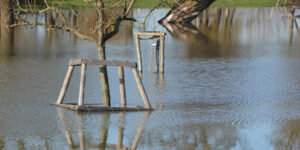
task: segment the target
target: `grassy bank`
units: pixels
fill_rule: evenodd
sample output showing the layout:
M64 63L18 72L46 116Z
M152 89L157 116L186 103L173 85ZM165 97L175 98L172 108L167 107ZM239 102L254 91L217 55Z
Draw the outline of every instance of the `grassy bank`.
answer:
M217 0L210 6L213 7L272 7L276 6L276 4L277 0ZM281 5L283 4L284 0L281 0Z
M274 7L276 4L277 0L217 0L210 6L213 7L250 7ZM135 5L136 8L147 8L156 6L159 1L160 0L137 0L136 4ZM177 0L168 0L168 1L171 5L172 3ZM281 3L279 4L283 4L284 0L281 0ZM166 6L165 6L163 7L168 7Z
M210 6L213 7L258 7L274 7L276 4L277 0L217 0ZM80 7L93 6L93 5L85 3L83 0L54 0L54 3L57 4L61 4L63 7L68 8L70 5L74 7ZM156 6L161 1L159 0L137 0L135 6L133 7L138 8L152 8ZM168 0L168 2L171 6L172 5L174 1L179 1L177 0ZM107 0L106 6L107 5L115 5L110 3L112 1ZM170 7L167 5L163 5L165 6L160 6L165 8ZM285 0L281 0L281 4L283 4L283 1Z

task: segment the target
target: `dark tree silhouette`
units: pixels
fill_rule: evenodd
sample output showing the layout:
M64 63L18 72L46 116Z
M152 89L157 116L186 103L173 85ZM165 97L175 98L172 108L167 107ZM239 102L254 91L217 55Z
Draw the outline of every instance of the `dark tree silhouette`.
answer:
M171 9L166 15L165 17L164 17L160 20L159 21L160 24L171 23L189 23L198 16L201 12L212 4L215 0L181 0L177 3L174 3L173 7Z

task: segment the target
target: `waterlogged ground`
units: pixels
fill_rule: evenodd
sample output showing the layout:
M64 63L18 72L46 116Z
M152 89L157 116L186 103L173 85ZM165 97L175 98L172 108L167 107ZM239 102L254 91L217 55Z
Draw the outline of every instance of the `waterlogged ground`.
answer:
M285 16L285 8L240 8L235 9L212 9L208 11L207 17L203 16L194 23L194 27L171 26L163 27L156 24L155 29L167 32L166 43L166 66L164 75L158 75L148 71L151 48L151 41L142 41L142 47L144 62L144 71L142 79L151 103L157 109L152 112L102 113L80 114L48 105L55 102L66 73L68 60L72 58L97 58L96 48L93 44L81 40L66 32L55 31L47 32L41 27L32 29L26 28L19 28L15 29L8 45L0 45L0 149L113 149L117 148L148 149L217 149L248 150L300 149L300 54L299 33L297 27L298 20L292 20ZM154 30L153 22L165 14L167 10L162 9L154 12L145 27L130 23L124 23L119 34L107 43L107 51L108 59L123 59L133 61L137 61L133 33L137 31ZM100 83L97 68L89 67L86 84L86 102L93 103L101 103ZM130 68L125 73L127 96L129 105L143 105ZM110 68L109 72L111 88L112 104L116 107L120 102L117 68ZM74 73L66 98L66 102L77 102L79 86L79 68ZM147 13L148 9L134 9L133 16L142 19ZM299 15L300 11L296 10L295 15Z

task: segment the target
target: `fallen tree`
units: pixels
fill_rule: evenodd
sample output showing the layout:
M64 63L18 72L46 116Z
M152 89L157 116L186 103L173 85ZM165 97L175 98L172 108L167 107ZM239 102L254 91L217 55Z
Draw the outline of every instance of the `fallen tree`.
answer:
M189 23L197 17L201 12L212 4L215 0L181 0L177 3L174 3L174 5L171 9L166 15L166 16L161 19L158 21L160 24L171 23Z

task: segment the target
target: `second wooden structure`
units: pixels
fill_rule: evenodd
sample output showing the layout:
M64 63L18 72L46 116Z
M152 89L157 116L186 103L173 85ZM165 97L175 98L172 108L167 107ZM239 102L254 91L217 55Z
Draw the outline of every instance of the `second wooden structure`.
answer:
M156 50L156 55L155 68L155 72L158 72L158 68L160 68L160 73L164 73L164 58L165 38L166 33L165 32L153 31L151 32L135 32L135 40L137 52L138 62L138 68L139 72L142 72L142 57L140 44L140 40L148 40L157 39ZM149 38L142 38L139 36L152 36ZM159 55L160 55L160 61L160 62L159 61ZM159 54L158 49L160 52L161 53ZM159 67L159 63L160 63L160 65Z

